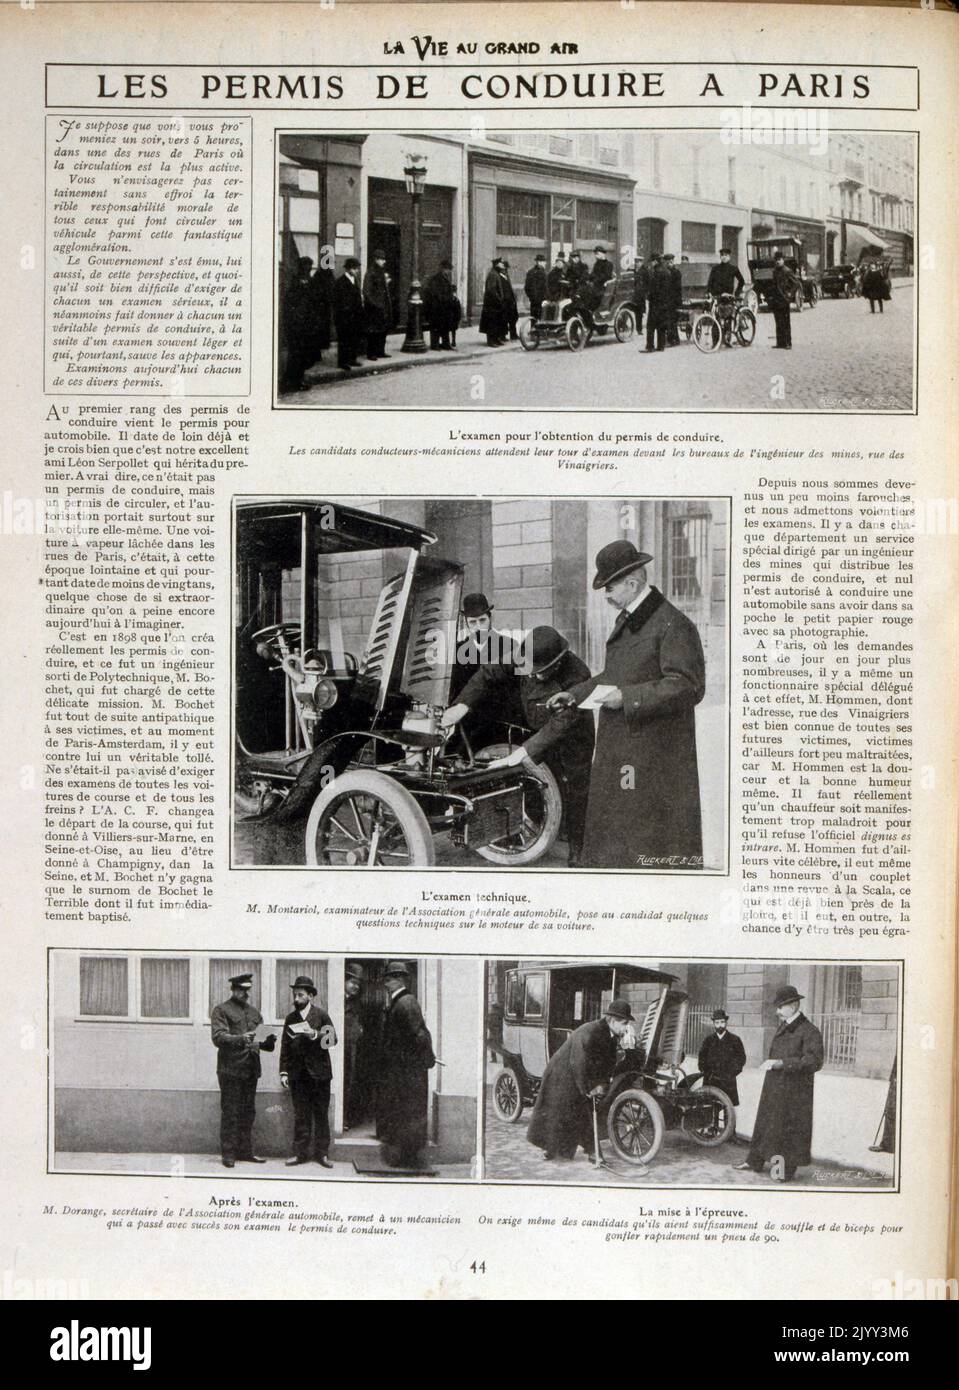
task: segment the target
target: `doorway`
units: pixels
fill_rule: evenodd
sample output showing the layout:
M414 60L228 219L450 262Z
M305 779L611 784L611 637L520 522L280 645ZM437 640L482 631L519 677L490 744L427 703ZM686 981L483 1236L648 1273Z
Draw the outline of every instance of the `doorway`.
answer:
M344 962L343 1080L343 1133L353 1139L372 1141L376 1139L376 1108L378 1079L382 1074L382 1056L384 1021L389 998L383 981L388 959L350 958ZM418 998L418 962L404 960L410 972L408 987L414 998Z
M402 303L399 298L398 288L400 284L401 268L401 229L396 222L385 219L372 219L368 231L369 258L367 263L372 263L374 254L379 250L384 254L386 261L386 272L389 278L391 294L391 320L388 331L396 331L402 321Z
M405 327L406 308L412 276L412 200L403 181L371 178L369 182L369 214L367 232L368 261L374 250L382 248L387 255L387 270L391 277L393 319L392 332ZM452 259L453 188L427 185L419 204L420 238L420 279L424 283L438 270L442 259Z

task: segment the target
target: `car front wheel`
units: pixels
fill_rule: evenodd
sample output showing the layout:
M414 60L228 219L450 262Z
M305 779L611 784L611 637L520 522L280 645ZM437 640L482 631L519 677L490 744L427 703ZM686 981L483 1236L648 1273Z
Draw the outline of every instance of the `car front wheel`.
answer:
M518 1122L524 1112L524 1103L522 1089L519 1079L513 1068L503 1065L494 1073L491 1084L491 1095L492 1105L497 1118L506 1123L513 1124Z
M607 1130L610 1141L617 1155L627 1161L635 1163L648 1163L656 1156L662 1144L665 1130L663 1112L657 1101L640 1089L626 1089L613 1100L608 1113Z
M432 865L435 861L434 841L426 818L411 793L384 773L357 768L336 778L316 798L309 814L305 835L306 863L311 866L344 868L361 867L397 868Z

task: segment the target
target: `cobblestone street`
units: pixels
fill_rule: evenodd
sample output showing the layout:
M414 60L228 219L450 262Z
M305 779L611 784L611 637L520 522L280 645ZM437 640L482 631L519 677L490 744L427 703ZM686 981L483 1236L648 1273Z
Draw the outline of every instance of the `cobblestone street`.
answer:
M389 370L371 370L348 380L332 379L282 400L284 404L315 407L509 408L513 407L582 409L894 412L913 408L913 282L898 281L883 314L871 314L864 299L826 300L792 317L792 352L776 351L772 314L761 310L754 345L701 353L690 342L661 353L645 353L639 337L621 345L611 337L593 342L579 355L552 343L526 353L517 343L491 350L470 329L461 334L461 351L428 361L398 357Z
M783 1187L765 1174L733 1171L733 1165L744 1160L748 1148L735 1138L716 1149L701 1148L677 1131L667 1132L662 1147L643 1178L633 1165L618 1158L600 1127L601 1151L608 1167L596 1169L580 1151L572 1162L545 1162L541 1151L527 1143L526 1130L531 1110L526 1111L518 1123L510 1125L498 1119L487 1099L485 1121L485 1180L574 1185L633 1186L649 1188L674 1187L727 1187L769 1189ZM792 1188L891 1188L892 1179L881 1172L817 1162L798 1170ZM887 1158L879 1155L877 1170Z

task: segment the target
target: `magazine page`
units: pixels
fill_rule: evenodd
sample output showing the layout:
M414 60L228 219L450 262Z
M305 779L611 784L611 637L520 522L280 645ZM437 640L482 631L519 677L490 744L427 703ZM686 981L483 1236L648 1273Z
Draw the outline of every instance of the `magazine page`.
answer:
M954 1144L957 575L954 98L959 72L955 14L943 7L684 4L35 4L3 6L5 416L2 566L8 633L3 787L9 848L2 966L11 989L4 1115L3 1299L49 1303L53 1360L87 1360L84 1307L111 1300L560 1300L565 1298L940 1301L957 1296L949 1235ZM904 1320L885 1309L878 1348L828 1323L834 1360L896 1359Z

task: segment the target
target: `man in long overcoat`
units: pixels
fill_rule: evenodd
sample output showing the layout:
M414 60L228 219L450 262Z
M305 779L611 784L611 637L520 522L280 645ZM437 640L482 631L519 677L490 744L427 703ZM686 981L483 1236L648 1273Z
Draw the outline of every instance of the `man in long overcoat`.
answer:
M507 704L517 681L524 725L534 732L510 755L491 763L490 767L546 763L557 778L562 791L569 867L579 867L585 830L590 768L595 746L594 722L591 713L573 708L550 710L548 703L552 696L590 678L588 666L569 649L568 641L551 627L541 625L533 629L520 649L520 662L514 673L501 665L480 666L459 694L458 701L442 716L445 728L454 725L470 711L497 713Z
M498 257L493 263L486 277L479 329L486 337L488 346L500 346L509 338L509 307L507 291L507 280L502 268L504 263Z
M769 1059L761 1065L765 1075L747 1160L733 1166L740 1171L762 1172L766 1161L781 1159L781 1168L775 1175L782 1181L791 1182L797 1168L809 1164L813 1121L814 1077L825 1061L822 1034L801 1011L802 997L793 986L785 986L776 993L774 1005L780 1025L770 1044Z
M600 708L595 753L590 780L583 865L594 868L703 868L700 797L694 710L705 694L705 671L702 645L695 625L646 580L646 568L652 558L624 539L609 544L597 554L593 589L602 589L619 614L607 640L604 671L554 698L552 704L582 703L597 686L612 686Z
M430 350L452 350L455 342L455 332L459 322L458 311L459 302L456 296L453 280L453 263L444 258L439 269L426 283L423 294L424 307L429 327Z
M386 338L394 320L389 277L386 271L386 258L384 252L377 250L363 280L363 296L368 360L374 361L390 356L386 351Z
M403 961L388 962L383 981L390 997L385 1016L382 1043L382 1074L377 1093L377 1133L382 1142L384 1159L390 1167L409 1168L420 1166L427 1141L428 1072L435 1064L432 1040L419 1005L409 990L409 969Z
M775 347L781 349L791 349L791 307L800 284L799 279L786 264L782 251L775 253L771 287L766 294L766 301L774 317L776 336Z
M670 277L659 256L654 254L650 259L646 279L647 313L645 351L661 351L665 349L670 305L672 300L672 286Z
M746 1054L742 1040L728 1029L728 1014L722 1009L716 1009L711 1016L715 1031L705 1038L700 1048L698 1058L698 1069L703 1075L703 1085L719 1088L735 1105L739 1105L738 1078L746 1063Z
M261 1070L259 1051L274 1051L276 1038L272 1035L260 1042L256 1041L256 1030L263 1022L261 1014L250 1002L252 975L248 973L230 977L231 998L213 1007L211 1015L211 1040L217 1051L217 1078L221 1096L221 1156L224 1167L233 1168L236 1162L264 1163L266 1160L255 1155L252 1146L252 1133L255 1117L255 1097Z
M543 302L547 294L547 284L548 278L545 264L546 258L544 253L538 253L535 258L534 264L527 273L524 284L524 290L530 307L530 315L535 321L541 317Z
M364 313L363 296L359 282L360 262L353 257L346 259L343 275L336 280L334 290L334 321L336 330L338 350L338 365L341 370L348 371L357 363L362 343L364 326Z
M581 1145L588 1156L593 1150L592 1106L594 1097L598 1099L604 1095L616 1064L618 1039L626 1033L633 1014L624 1000L612 1000L603 1018L582 1025L575 1029L547 1063L527 1132L528 1142L544 1151L545 1160L569 1160L575 1157L577 1146Z
M315 1003L317 990L311 978L299 975L291 986L294 1007L284 1020L279 1066L281 1085L290 1091L294 1114L294 1155L287 1160L287 1166L307 1163L312 1155L321 1167L332 1168L328 1155L331 1140L329 1114L332 1073L330 1050L338 1041L329 1014Z

